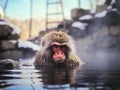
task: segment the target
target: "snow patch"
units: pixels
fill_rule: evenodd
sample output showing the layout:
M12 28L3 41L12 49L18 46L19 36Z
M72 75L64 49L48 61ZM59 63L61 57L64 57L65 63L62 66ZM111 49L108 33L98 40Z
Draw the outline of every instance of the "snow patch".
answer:
M13 28L12 30L14 31L10 32L14 35L15 34L20 35L20 30L14 25L10 23L9 22L9 26Z
M114 8L110 11L119 11L115 8Z
M82 16L78 19L81 20L88 20L94 18L90 15L85 15L83 16Z
M112 7L110 4L107 8L108 10L113 8Z
M77 21L73 23L72 26L73 27L79 28L80 30L84 30L85 28L88 24L87 23L77 22Z
M95 14L97 12L95 11L97 10L94 9L90 10L91 15L92 14Z
M107 11L105 10L101 12L96 14L95 16L96 18L100 18L104 17L107 13Z
M112 9L112 6L115 2L115 0L112 0L110 4L107 8L108 10Z
M8 24L4 21L0 21L0 25L5 25Z
M15 40L10 40L9 42L13 43L14 44L18 42Z
M112 6L115 2L115 0L112 0L111 3Z
M34 50L35 51L39 51L40 49L40 47L32 43L33 42L19 40L18 43L18 47L21 48L29 48Z

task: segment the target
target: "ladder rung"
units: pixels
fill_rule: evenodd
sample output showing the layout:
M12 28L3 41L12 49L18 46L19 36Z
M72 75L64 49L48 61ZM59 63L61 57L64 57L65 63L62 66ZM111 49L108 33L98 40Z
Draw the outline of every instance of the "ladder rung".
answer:
M58 13L47 13L47 15L52 15L63 14L62 12Z
M47 3L48 5L53 4L58 4L62 2L49 2Z
M50 21L46 22L47 24L50 23L60 23L62 21Z

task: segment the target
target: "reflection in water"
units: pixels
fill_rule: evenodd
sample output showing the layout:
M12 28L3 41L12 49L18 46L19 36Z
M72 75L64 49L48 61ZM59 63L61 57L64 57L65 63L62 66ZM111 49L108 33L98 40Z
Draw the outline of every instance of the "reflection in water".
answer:
M41 70L42 80L43 84L46 85L53 85L62 84L66 84L70 83L70 84L74 82L74 78L76 74L76 72L78 69L78 67L66 68L68 67L57 67L43 66L45 67L41 66L43 67L37 67L37 70L38 68L40 72ZM38 74L40 74L39 72Z
M28 90L34 90L49 89L53 90L54 89L70 89L70 84L74 83L74 79L76 74L76 72L78 69L77 67L73 68L67 68L63 67L59 68L51 67L47 66L43 67L37 67L37 69L34 68L34 66L21 66L20 69L12 70L1 70L0 83L0 87L5 89L6 90L23 90L21 89Z
M81 67L74 67L70 68L64 67L56 67L44 66L35 67L32 65L22 65L19 69L7 70L0 70L0 90L2 89L7 90L72 90L70 89L75 90L119 90L120 88L120 70L118 69L105 68L105 67L92 65L86 63L86 64Z

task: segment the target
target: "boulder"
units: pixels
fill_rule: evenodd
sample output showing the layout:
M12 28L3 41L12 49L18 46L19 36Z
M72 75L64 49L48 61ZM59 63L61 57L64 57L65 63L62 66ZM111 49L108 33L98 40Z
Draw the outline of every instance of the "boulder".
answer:
M0 19L0 39L3 40L4 39L5 40L9 40L7 39L12 40L16 40L20 38L20 31L16 26L9 22L3 19Z
M2 69L8 69L19 68L19 62L11 59L4 59L0 60L0 69L4 70Z
M2 40L1 42L0 40L1 48L0 49L3 50L12 49L16 48L17 42L18 41L12 40Z
M12 35L8 35L6 39L9 40L18 40L20 37L20 35L16 34Z
M16 49L12 50L7 50L0 52L0 59L9 59L7 58L12 59L18 59L22 57L24 55L22 51L18 50L14 50Z
M120 35L120 26L116 25L117 26L111 26L110 30L110 34L114 36L116 36Z
M97 5L96 9L96 13L98 13L106 9L107 9L107 5Z
M77 20L80 16L82 16L86 14L89 14L91 12L89 10L85 10L80 8L75 8L71 10L71 16L73 20Z
M0 37L3 38L8 35L10 35L8 34L12 32L12 28L7 25L4 24L3 26L0 22Z

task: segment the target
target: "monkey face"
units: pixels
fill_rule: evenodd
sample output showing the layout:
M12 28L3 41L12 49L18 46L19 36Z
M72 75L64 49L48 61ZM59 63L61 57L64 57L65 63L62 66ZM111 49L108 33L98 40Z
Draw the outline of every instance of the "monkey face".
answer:
M54 62L58 63L62 63L66 60L64 59L67 59L67 55L65 54L69 51L68 50L67 46L63 43L53 42L51 48L53 52L52 59L53 57Z
M53 65L57 63L60 65L78 65L80 64L80 60L78 56L77 57L76 52L73 39L71 38L73 37L71 37L64 32L59 31L61 32L52 31L54 32L50 32L45 35L41 40L41 49L36 56L36 58L34 64L37 65ZM82 64L82 61L81 62Z

